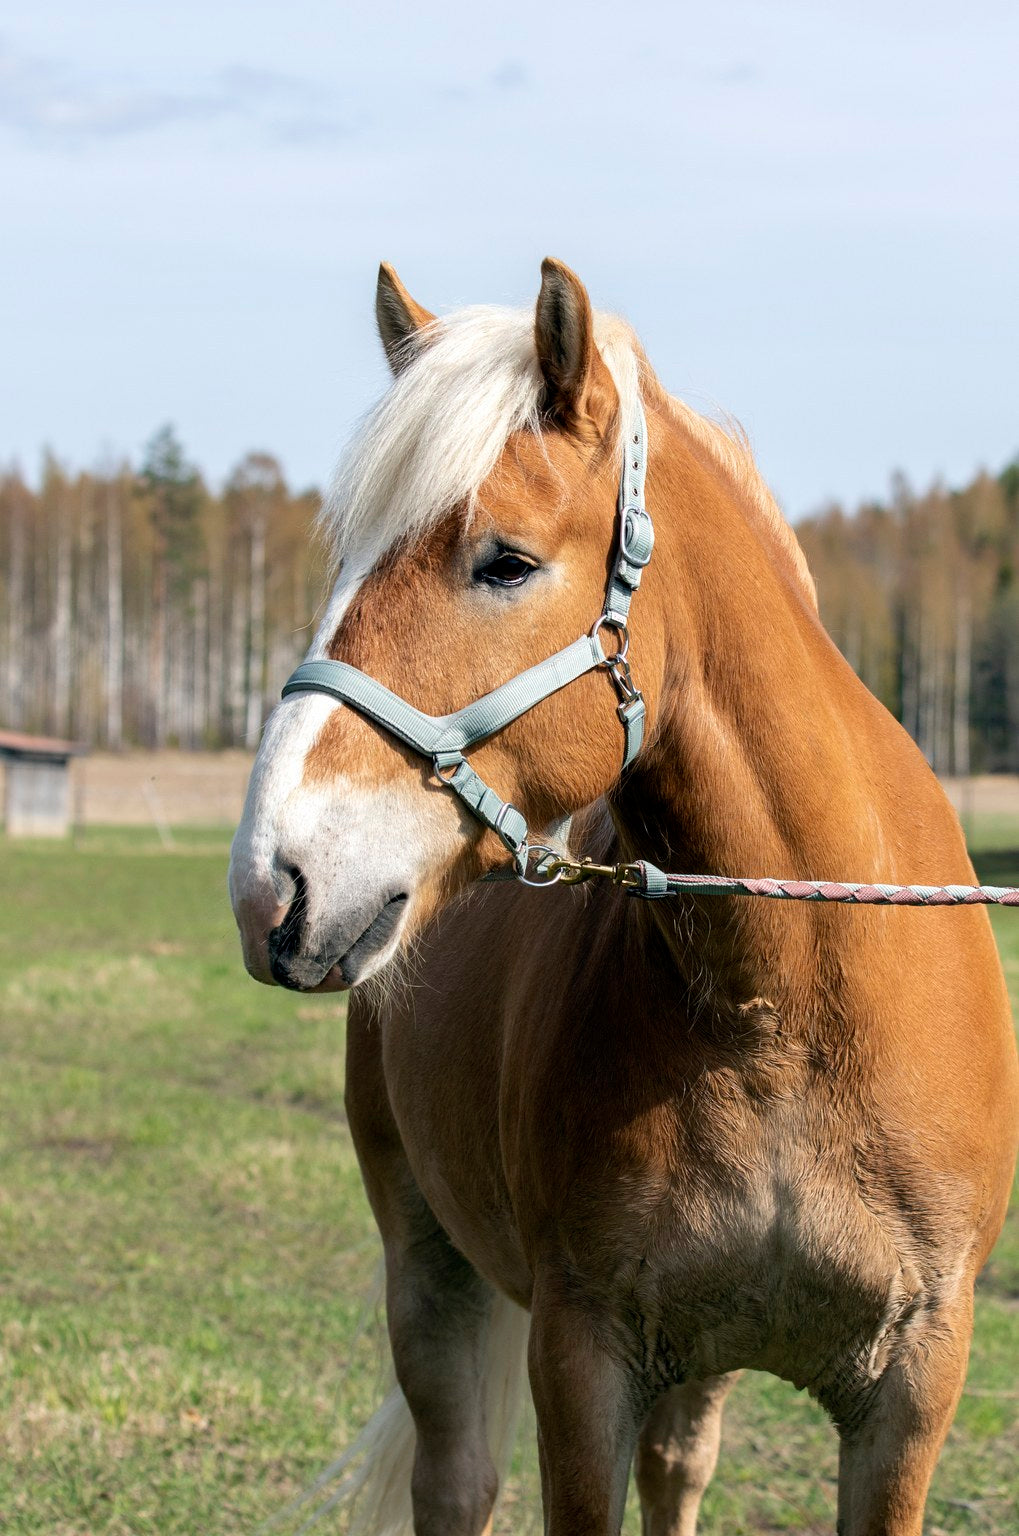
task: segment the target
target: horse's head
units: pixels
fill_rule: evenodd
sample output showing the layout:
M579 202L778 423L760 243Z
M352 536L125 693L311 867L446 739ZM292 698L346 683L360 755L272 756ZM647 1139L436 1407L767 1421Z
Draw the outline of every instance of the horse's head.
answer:
M620 323L595 319L584 287L568 268L546 261L535 314L480 308L438 322L412 300L389 268L380 272L376 314L395 381L341 468L325 517L341 560L340 574L309 657L348 662L433 717L452 713L585 634L601 611L613 549L623 421L639 387L633 338ZM355 711L317 692L286 697L266 726L231 859L231 892L249 970L257 978L301 989L346 987L378 971L452 893L509 859L505 846L436 781L432 765ZM619 777L623 744L615 693L606 671L594 669L469 751L470 762L487 784L524 814L534 837L607 792ZM633 648L641 684L654 702L662 667L661 625L644 609Z

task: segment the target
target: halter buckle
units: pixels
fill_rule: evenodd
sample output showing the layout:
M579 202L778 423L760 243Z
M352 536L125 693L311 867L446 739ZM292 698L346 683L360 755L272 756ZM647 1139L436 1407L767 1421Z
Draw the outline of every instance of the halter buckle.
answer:
M643 569L650 563L654 544L654 531L651 519L645 508L630 505L623 508L620 515L619 556L632 566Z

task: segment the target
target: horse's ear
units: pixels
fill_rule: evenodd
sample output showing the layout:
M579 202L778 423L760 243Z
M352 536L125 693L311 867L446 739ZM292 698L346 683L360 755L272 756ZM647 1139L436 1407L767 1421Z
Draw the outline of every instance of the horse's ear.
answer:
M389 263L382 262L379 269L376 297L376 315L379 332L388 360L394 374L399 374L412 357L413 351L409 344L414 335L436 317L416 302L404 287L395 270Z
M614 391L610 376L595 346L593 313L586 289L575 273L561 262L547 257L542 263L542 283L536 306L535 339L537 354L545 386L543 409L547 416L568 431L592 424L600 433L605 427L614 405Z

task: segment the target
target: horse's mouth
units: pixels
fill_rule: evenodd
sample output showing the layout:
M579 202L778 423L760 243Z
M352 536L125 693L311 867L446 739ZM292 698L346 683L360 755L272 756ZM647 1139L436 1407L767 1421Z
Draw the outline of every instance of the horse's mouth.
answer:
M329 942L330 935L323 936L325 941L306 953L301 941L305 938L303 916L299 910L294 921L290 915L268 935L268 951L271 974L277 983L289 989L304 992L324 992L342 990L352 987L363 977L376 957L389 946L402 920L408 900L407 893L399 893L387 899L353 943L337 955L337 944Z

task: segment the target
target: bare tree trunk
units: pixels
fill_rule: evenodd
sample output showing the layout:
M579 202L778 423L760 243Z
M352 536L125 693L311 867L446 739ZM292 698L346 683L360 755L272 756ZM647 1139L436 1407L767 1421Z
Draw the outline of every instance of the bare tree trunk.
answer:
M953 769L955 774L967 778L971 772L970 751L970 709L972 642L972 609L968 590L960 589L957 600L956 609L953 703Z
M244 738L243 730L246 710L246 666L245 643L247 632L247 585L243 568L235 569L233 587L231 595L228 672L229 699L227 712L229 723L229 746L239 745Z
M102 689L101 636L98 632L98 604L96 586L96 485L91 476L78 480L77 491L79 498L77 541L71 602L70 690L69 731L75 739L91 743L96 740Z
M199 578L194 581L192 589L193 615L191 634L192 648L192 664L189 690L191 705L188 738L192 750L209 746L208 707L208 578Z
M226 642L224 615L225 596L220 568L215 560L211 562L208 591L208 626L207 641L208 663L208 702L206 729L209 745L222 746L225 740L224 719L224 661Z
M164 696L166 714L165 725L165 739L168 744L181 745L181 713L180 660L183 618L175 596L168 598L167 611Z
M149 660L149 707L151 714L150 744L158 750L166 745L166 602L167 576L165 559L161 551L157 549L154 559L152 619L150 633Z
M9 531L7 586L7 641L6 645L4 715L12 728L21 728L24 722L24 702L23 673L25 649L25 628L28 621L28 607L26 593L26 525L21 495L15 492L9 516Z
M246 715L244 737L245 744L249 750L257 750L261 732L264 698L265 644L265 574L266 520L265 511L258 509L252 519L250 534L250 581Z
M152 724L148 680L151 665L150 642L153 619L151 574L145 561L132 570L133 579L124 580L125 621L124 628L124 741L151 746ZM130 553L129 542L124 553Z
M935 764L936 746L937 659L934 627L928 614L921 612L919 657L920 739L921 749L933 768Z
M106 488L106 699L105 737L108 749L119 750L123 745L123 690L124 668L123 582L123 538L119 481L111 479Z
M55 583L49 639L53 668L53 682L50 707L53 730L65 736L70 730L71 674L72 662L71 638L72 598L72 527L69 489L58 499L55 511L56 528Z
M933 745L932 764L937 774L944 775L950 771L950 702L947 685L948 680L947 654L939 641L939 637L934 634L932 678L933 684Z

